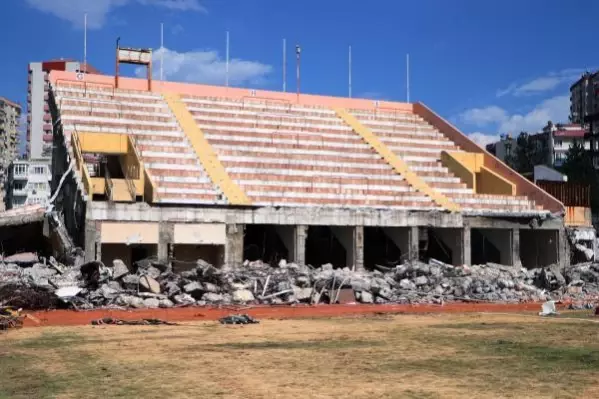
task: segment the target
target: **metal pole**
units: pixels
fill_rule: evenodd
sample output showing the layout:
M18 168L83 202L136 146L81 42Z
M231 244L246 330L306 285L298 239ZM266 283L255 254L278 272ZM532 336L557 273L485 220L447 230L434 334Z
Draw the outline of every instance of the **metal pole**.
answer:
M162 83L163 79L163 73L164 53L164 30L163 32L164 23L161 23L161 39L160 52L161 50L160 59L160 80Z
M349 98L353 97L352 96L352 49L350 44L349 49Z
M299 45L296 45L296 71L297 91L297 101L299 104L300 89L300 85L301 81L300 76L301 53L301 49Z
M287 74L286 70L287 66L286 51L286 39L283 39L283 92L286 92L286 82Z
M84 58L83 62L84 64L84 73L87 73L88 68L87 67L87 13L85 13L84 16Z
M227 31L226 34L226 80L225 84L227 88L229 85L229 31Z
M409 54L407 54L406 57L406 74L407 82L406 91L407 101L409 104L410 100L410 79L409 60Z

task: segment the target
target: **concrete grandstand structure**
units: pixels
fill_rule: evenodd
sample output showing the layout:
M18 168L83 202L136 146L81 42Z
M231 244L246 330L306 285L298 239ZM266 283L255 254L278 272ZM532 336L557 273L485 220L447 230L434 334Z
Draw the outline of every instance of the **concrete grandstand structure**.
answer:
M87 258L111 261L115 256L130 262L148 256L181 260L203 258L217 264L237 264L256 257L273 263L282 258L300 263L332 263L337 267L370 267L427 256L458 265L490 261L535 266L569 262L569 248L563 221L564 205L502 163L421 103L400 103L155 81L153 87L143 79L118 78L96 75L86 75L82 82L73 72L52 71L50 92L54 131L53 190L60 188L55 204L72 236L85 248ZM70 167L72 171L60 186L61 178Z

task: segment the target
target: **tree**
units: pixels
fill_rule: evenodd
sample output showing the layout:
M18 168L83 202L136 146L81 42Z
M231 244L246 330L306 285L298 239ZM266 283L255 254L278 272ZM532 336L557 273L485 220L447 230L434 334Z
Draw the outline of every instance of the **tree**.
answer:
M535 165L543 164L547 164L547 149L545 144L545 140L539 140L535 137L530 135L526 132L521 132L518 136L515 143L510 143L511 150L506 159L506 163L521 174L532 173Z

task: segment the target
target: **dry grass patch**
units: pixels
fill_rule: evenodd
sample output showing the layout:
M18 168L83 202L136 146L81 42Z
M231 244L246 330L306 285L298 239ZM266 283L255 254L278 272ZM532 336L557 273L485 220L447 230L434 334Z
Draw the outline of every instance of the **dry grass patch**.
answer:
M179 326L93 326L19 330L0 336L0 397L147 398L190 398L205 397L250 398L295 397L326 398L334 397L379 398L545 397L549 396L574 397L596 391L595 381L599 371L599 348L598 325L577 320L547 319L514 315L453 315L445 314L278 321L266 320L255 326L222 326L212 322L186 324Z

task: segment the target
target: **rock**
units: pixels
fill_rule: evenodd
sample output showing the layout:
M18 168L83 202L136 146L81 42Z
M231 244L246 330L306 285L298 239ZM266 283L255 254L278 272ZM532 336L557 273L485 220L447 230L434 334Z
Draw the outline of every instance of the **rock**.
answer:
M137 288L139 284L139 276L134 274L129 274L127 275L126 275L121 278L121 282L123 286L124 287L128 289L133 289L137 290Z
M155 298L147 298L143 300L144 306L148 308L158 308L160 304L160 300L159 300Z
M160 299L159 302L159 307L162 308L170 308L174 306L174 303L169 299Z
M236 302L247 302L254 301L254 297L253 293L249 290L245 289L239 289L233 292L233 301Z
M14 263L22 267L26 267L27 265L31 265L39 262L39 258L37 254L32 252L23 252L25 253L20 253L9 256L3 258L3 262L8 263Z
M411 281L408 279L402 279L399 284L400 288L406 290L412 290L416 289L416 285Z
M333 271L333 269L334 269L332 264L328 263L323 265L322 264L321 269L324 271Z
M171 281L169 281L163 285L163 291L170 297L171 297L180 293L181 291L180 287L175 282Z
M361 290L359 299L361 303L373 303L373 297L371 293L367 291L362 291Z
M176 304L185 305L193 304L195 303L195 299L191 296L188 294L183 293L185 294L174 295L173 299Z
M146 275L139 277L139 282L140 288L142 288L147 291L150 292L157 294L161 293L160 285L155 279L147 275Z
M208 282L203 283L204 292L216 293L220 292L220 288L216 285Z
M296 285L292 286L293 292L294 295L296 300L300 302L309 302L312 294L312 288L302 288Z
M183 287L183 291L186 293L191 294L194 292L199 291L203 291L203 288L201 284L197 282L192 282L187 284Z
M120 292L120 290L117 290L112 288L107 284L103 284L100 288L99 290L102 296L107 299L112 299L116 297Z
M113 267L112 278L114 279L118 279L130 273L128 268L122 260L118 259L114 259L112 263L113 263Z
M201 298L201 300L202 300L208 303L212 303L219 302L223 301L223 295L217 293L209 292L205 292Z
M428 283L428 278L425 276L420 276L415 279L414 278L414 283L416 286L420 286L425 285Z
M146 275L154 279L158 278L159 277L161 273L160 269L157 268L153 266L147 266L149 267L145 268L141 274Z
M135 296L129 295L122 295L117 298L117 303L118 303L123 306L126 306L136 308L143 308L144 306L144 301L140 298Z

